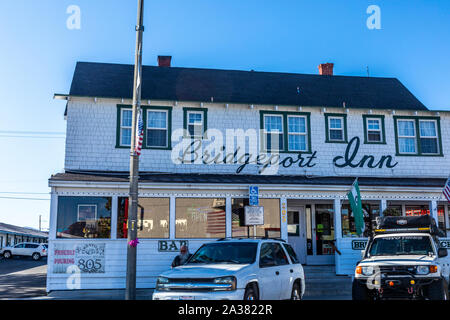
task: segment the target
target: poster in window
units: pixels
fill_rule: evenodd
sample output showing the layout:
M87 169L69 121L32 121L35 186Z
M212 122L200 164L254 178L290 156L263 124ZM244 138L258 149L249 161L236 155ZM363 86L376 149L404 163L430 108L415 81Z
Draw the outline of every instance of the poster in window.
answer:
M97 205L93 204L81 204L79 205L78 206L78 210L77 221L83 221L96 220L97 216Z

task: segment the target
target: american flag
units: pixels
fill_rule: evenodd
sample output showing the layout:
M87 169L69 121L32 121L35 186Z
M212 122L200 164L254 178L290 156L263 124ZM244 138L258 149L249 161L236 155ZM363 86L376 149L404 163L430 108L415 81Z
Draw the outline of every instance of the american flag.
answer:
M138 124L136 130L137 130L136 135L135 151L138 156L140 156L142 148L143 138L144 130L144 126L142 117L142 113L143 112L139 111L138 118Z
M445 186L443 190L444 195L447 199L449 203L450 201L450 178L448 178L448 179Z

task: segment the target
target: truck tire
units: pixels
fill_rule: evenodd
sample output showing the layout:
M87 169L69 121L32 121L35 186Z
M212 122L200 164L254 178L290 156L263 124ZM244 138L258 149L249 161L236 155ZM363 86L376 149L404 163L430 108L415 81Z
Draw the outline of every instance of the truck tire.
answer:
M359 281L354 280L352 286L352 300L361 301L365 301L370 300L367 298L369 298L366 286L359 283L357 282Z
M430 300L448 300L448 286L447 282L443 279L434 282L429 285L426 291L426 297Z

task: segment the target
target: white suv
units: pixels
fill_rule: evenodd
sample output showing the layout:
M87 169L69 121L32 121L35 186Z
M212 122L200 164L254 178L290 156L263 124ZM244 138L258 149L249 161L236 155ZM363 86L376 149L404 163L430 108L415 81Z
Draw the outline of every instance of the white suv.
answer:
M32 257L32 259L36 261L41 259L41 257L46 257L48 251L47 244L41 243L24 242L11 246L7 246L3 248L0 252L6 260L14 256L27 256Z
M175 268L160 275L157 280L156 288L153 294L154 300L255 300L263 299L268 300L288 299L301 300L305 291L305 281L303 269L292 247L282 240L270 239L253 239L241 238L239 239L223 239L202 245L190 259L183 265Z

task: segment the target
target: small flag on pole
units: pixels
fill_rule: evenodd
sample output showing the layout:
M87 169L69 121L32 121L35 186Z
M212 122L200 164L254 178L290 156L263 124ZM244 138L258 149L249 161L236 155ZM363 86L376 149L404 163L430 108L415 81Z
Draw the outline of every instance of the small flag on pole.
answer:
M138 112L138 124L136 130L137 130L136 135L135 151L138 156L140 156L141 153L143 140L144 128L141 109Z
M443 191L443 193L449 203L450 201L450 178L448 178L444 188Z
M350 203L353 214L355 225L356 232L358 235L362 235L364 231L365 227L363 212L361 199L360 195L360 191L357 179L356 178L354 182L350 191L347 195Z

